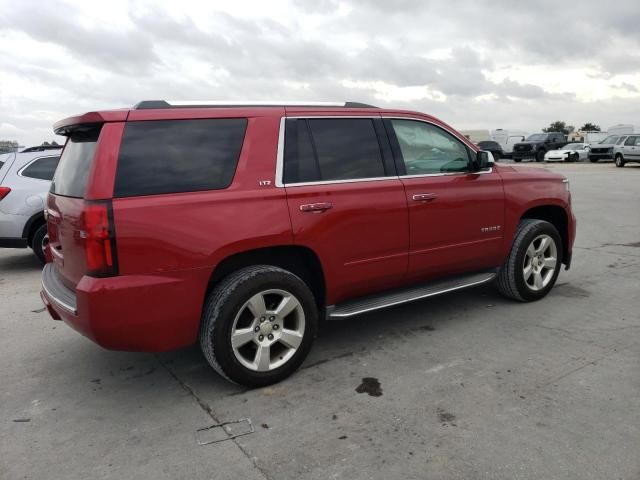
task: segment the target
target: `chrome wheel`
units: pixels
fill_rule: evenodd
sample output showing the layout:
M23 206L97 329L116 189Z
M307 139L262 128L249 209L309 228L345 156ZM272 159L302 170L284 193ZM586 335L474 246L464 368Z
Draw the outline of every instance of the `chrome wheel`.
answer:
M557 264L557 247L553 238L546 234L542 234L534 238L527 249L524 260L523 269L524 280L529 289L533 291L538 291L544 289L552 281Z
M231 332L231 345L235 358L245 367L251 370L262 372L273 370L285 364L295 353L302 342L305 330L305 317L303 308L299 300L289 292L279 289L273 289L260 292L252 296L240 309L234 320Z

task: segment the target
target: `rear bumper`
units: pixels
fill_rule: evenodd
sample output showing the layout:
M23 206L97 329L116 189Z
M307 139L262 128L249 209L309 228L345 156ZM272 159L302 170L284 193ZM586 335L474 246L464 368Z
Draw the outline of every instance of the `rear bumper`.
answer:
M0 238L0 248L28 248L28 243L27 239L23 238Z
M128 275L105 278L82 277L74 291L64 286L53 263L46 263L42 273L42 287L41 296L49 312L54 319L63 321L72 328L103 347L114 350L157 352L171 350L191 345L197 341L203 302L210 271L200 270L184 272L172 272L171 276L157 275Z

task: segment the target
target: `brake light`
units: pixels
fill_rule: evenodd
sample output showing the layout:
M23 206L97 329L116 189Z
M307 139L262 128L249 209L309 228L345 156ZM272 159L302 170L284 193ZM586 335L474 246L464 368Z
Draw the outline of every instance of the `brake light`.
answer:
M1 200L7 196L10 193L11 189L12 188L6 187L4 187L0 186L0 200Z
M87 266L87 274L91 276L104 277L117 275L118 272L112 210L110 201L102 201L98 202L86 202L82 214L80 236L84 242L85 255Z

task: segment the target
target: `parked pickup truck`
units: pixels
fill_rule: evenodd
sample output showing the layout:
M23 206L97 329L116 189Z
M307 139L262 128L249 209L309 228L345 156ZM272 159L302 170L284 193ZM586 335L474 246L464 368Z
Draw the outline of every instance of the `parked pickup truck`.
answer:
M550 132L552 133L538 133L530 135L524 142L516 143L513 147L512 157L515 162L519 162L526 158L534 158L536 162L542 162L547 151L559 149L568 143L562 133Z
M53 130L68 137L48 195L46 210L49 239L41 295L50 314L106 348L133 351L164 351L198 343L212 368L229 380L255 388L282 380L299 368L311 348L320 318L341 319L490 282L505 296L520 302L540 300L552 289L563 263L569 269L576 226L567 178L546 170L494 164L491 157L451 127L430 115L415 112L377 108L357 103L309 105L273 103L265 105L190 104L146 100L132 109L93 112L59 121Z

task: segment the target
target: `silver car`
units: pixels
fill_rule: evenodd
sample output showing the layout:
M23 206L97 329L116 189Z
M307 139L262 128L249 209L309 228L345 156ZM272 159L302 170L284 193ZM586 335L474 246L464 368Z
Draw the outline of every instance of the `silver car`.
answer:
M32 248L37 257L44 262L44 244L47 231L44 215L44 210L46 199L54 173L58 163L61 151L59 147L55 149L34 147L25 149L18 153L11 153L0 155L0 247L11 248Z
M626 163L633 162L640 162L640 134L630 134L626 135L622 135L614 147L614 159L616 167L624 167Z

